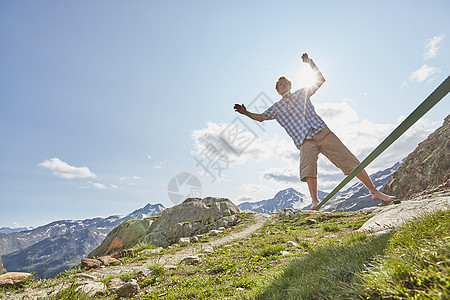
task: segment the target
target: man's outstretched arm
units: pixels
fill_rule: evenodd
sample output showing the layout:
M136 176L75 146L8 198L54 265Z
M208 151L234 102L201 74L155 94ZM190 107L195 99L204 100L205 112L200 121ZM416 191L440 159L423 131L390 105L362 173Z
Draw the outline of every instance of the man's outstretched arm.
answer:
M325 79L320 71L313 61L313 60L309 58L307 53L303 53L302 58L303 62L308 63L314 72L315 72L317 80L312 87L309 88L310 92L309 94L310 96L314 94L321 86L325 81Z
M244 104L235 104L234 107L235 111L247 116L248 117L254 120L261 122L265 120L269 120L270 119L267 115L263 114L260 114L249 112L246 108Z

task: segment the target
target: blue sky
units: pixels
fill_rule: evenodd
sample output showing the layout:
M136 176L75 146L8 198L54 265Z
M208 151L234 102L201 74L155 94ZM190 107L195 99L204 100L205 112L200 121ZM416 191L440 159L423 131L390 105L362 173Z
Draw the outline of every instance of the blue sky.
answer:
M128 213L149 203L161 203L168 208L176 202L168 196L169 182L179 173L193 174L202 187L196 190L197 195L227 197L236 203L270 198L282 188L293 187L307 194L307 186L298 182L298 150L276 121L264 122L262 126L233 112L233 103L254 104L257 108L279 99L274 89L275 80L283 74L292 79L295 90L304 84L300 74L306 67L300 60L301 53L307 52L319 67L327 81L312 98L318 112L329 126L360 159L364 158L427 96L448 76L450 66L449 1L441 1L93 1L4 1L0 2L0 152L0 226L38 226L58 219L77 219ZM412 151L420 141L440 125L450 110L447 96L385 153L368 168L369 173L389 167ZM330 191L344 176L325 160L319 159L319 189ZM218 136L236 129L241 140L237 154L218 142ZM207 175L195 159L218 166L222 163L220 174L216 168ZM190 192L189 185L183 184L178 192L183 195Z

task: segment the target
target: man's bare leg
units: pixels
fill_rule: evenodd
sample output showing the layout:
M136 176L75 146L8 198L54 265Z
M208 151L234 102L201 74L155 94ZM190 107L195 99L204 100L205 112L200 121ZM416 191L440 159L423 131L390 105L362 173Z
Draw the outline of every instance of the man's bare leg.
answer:
M311 209L315 209L319 203L318 197L317 194L317 178L313 177L306 177L305 179L307 183L310 193L312 200Z
M387 195L377 190L373 184L372 180L370 178L365 170L363 170L356 176L369 190L373 199L376 200L382 200L383 204L388 204L396 199L396 197Z

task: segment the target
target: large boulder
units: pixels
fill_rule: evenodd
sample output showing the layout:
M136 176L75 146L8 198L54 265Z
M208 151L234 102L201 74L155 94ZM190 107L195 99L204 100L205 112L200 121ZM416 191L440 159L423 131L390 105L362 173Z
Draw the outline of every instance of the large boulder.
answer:
M128 249L139 243L151 243L155 246L160 247L165 247L178 242L180 238L192 236L205 233L220 227L227 227L235 224L237 218L236 214L241 210L227 198L218 198L208 197L203 199L197 198L190 198L178 205L166 209L157 216L140 220L130 220L121 224L112 231L108 235L99 247L89 254L89 257L97 257L107 255L123 249Z
M403 199L413 198L416 195L426 190L433 190L440 186L446 189L449 187L450 173L450 115L445 118L443 125L434 132L428 136L428 138L419 144L413 152L409 154L404 164L394 173L393 178L385 187L383 192L387 194L391 194Z

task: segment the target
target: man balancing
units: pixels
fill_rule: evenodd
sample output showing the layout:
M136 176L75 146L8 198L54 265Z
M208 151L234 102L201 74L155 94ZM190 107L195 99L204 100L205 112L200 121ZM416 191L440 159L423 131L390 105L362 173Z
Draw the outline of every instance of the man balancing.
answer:
M310 98L319 88L325 81L323 76L313 61L309 58L307 53L303 53L302 58L303 62L309 64L312 69L316 74L319 81L312 86L303 88L291 93L291 82L284 76L279 77L275 87L278 93L282 98L261 114L249 112L244 105L234 104L234 110L252 119L260 122L268 120L276 119L279 123L293 140L296 146L300 151L300 178L304 183L306 180L311 195L312 201L311 209L315 209L319 203L317 192L317 166L318 154L321 153L327 157L331 162L343 171L346 176L350 173L359 165L359 161L327 126L320 116L317 115L311 102ZM395 199L395 197L387 195L377 190L365 170L363 170L357 176L370 192L373 199L382 201L382 205L387 205L392 203Z

